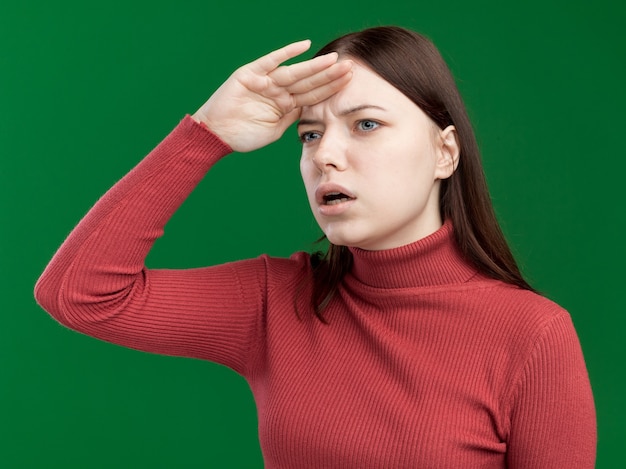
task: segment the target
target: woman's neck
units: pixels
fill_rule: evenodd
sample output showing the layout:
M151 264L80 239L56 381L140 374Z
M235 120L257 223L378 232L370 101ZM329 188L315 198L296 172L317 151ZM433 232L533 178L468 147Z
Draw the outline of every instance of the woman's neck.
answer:
M351 275L362 283L372 287L381 288L399 288L422 287L463 283L476 274L476 269L462 255L457 246L454 236L454 231L450 221L446 221L440 229L428 236L408 245L386 250L376 251L369 251L358 248L350 248L354 260Z

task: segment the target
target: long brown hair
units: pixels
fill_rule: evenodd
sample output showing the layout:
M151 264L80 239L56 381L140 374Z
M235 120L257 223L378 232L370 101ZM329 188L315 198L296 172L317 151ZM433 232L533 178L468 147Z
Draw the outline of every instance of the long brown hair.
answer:
M345 35L324 46L315 56L337 51L342 56L352 58L367 66L409 98L442 129L450 125L455 126L460 146L460 158L457 169L449 178L442 181L440 192L440 208L442 219L450 219L453 226L455 239L462 253L482 274L525 289L534 290L523 278L497 221L489 194L476 139L462 99L449 69L434 44L420 34L395 26L372 28ZM322 313L352 265L352 255L347 247L331 244L325 254L317 253L311 257L313 272L313 292L311 302L317 316L323 320Z

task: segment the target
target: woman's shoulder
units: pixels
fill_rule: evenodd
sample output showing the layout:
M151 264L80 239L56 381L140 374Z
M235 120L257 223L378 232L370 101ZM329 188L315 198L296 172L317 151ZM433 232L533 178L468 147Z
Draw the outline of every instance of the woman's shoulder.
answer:
M259 256L255 261L262 262L265 267L267 273L268 281L279 282L286 280L295 276L301 276L310 270L310 262L311 257L309 253L298 251L287 257L279 257L266 254Z
M310 272L311 266L310 262L311 256L305 252L296 252L288 257L279 257L267 254L260 255L258 257L235 261L225 264L235 271L240 276L248 276L252 274L257 277L264 277L268 287L277 286L287 286L295 280L300 280Z
M560 334L575 335L572 319L569 313L565 308L546 296L529 290L494 280L490 282L486 282L475 300L485 305L483 310L495 322L499 325L513 343L520 342L531 344L559 328Z
M527 289L492 278L478 272L474 277L457 289L460 294L466 294L472 297L478 302L482 303L488 310L499 311L508 314L514 313L552 318L556 315L569 314L563 307L542 293Z
M521 315L527 318L535 318L542 321L549 321L558 316L569 315L566 309L551 299L540 293L501 282L497 281L487 293L492 296L494 301L500 302L506 309L510 313Z

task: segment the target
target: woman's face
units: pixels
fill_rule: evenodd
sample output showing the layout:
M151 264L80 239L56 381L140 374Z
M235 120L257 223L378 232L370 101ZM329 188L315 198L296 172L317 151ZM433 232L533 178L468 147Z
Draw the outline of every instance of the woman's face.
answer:
M353 77L346 87L327 100L312 106L303 108L298 128L303 147L300 167L308 198L315 218L331 243L373 250L389 249L411 243L436 231L442 224L439 211L439 181L452 175L458 158L458 147L454 128L439 129L421 109L397 89L368 68L355 62L353 66Z

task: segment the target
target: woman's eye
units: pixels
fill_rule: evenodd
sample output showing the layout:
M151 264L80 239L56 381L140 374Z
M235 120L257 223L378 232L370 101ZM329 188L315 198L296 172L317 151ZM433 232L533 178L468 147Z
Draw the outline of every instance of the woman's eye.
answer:
M366 131L371 131L375 129L380 125L378 122L371 120L362 120L357 123L357 126L358 130L368 132Z
M299 138L302 143L308 143L317 139L321 138L321 135L317 132L310 131L308 132L304 132L299 135Z

